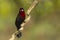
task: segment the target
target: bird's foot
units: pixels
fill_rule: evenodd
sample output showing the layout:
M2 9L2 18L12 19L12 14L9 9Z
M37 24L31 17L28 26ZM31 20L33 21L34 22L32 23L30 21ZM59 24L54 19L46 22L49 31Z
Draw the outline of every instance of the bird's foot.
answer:
M24 22L25 24L25 21Z

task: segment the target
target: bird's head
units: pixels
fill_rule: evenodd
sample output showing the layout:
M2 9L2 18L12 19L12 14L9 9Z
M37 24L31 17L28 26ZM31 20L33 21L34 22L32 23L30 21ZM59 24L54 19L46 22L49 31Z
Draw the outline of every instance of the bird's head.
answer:
M19 12L24 12L24 10L25 9L21 8L20 7Z
M25 12L23 8L20 8L19 10L19 14L23 17L25 17Z

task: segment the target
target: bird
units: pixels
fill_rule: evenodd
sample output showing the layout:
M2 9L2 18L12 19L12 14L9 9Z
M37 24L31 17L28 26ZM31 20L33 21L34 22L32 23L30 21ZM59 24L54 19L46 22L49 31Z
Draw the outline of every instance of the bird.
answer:
M15 23L17 30L18 31L19 31L19 34L17 34L18 39L19 38L21 34L21 32L18 30L21 28L21 24L24 22L25 18L26 17L25 12L23 8L20 8L19 10L19 14L18 12L15 22Z

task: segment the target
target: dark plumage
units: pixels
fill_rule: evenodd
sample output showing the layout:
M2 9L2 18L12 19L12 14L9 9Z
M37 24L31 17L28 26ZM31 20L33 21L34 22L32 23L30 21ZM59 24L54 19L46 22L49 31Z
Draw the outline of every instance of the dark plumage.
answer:
M21 24L24 22L25 18L25 13L23 8L21 8L20 7L19 12L16 18L15 24L17 28L17 29L19 32L17 35L18 38L21 37L22 34L21 33L19 30L21 28Z
M20 8L19 13L16 18L15 24L17 28L18 31L21 27L21 24L24 22L25 18L25 13L23 8Z

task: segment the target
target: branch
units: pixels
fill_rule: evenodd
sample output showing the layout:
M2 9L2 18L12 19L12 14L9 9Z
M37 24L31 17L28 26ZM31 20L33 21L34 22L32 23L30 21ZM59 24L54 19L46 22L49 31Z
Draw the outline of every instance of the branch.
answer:
M23 22L21 25L22 27L19 29L19 31L23 30L23 27L30 19L32 17L29 14L30 14L30 12L33 10L34 7L38 4L38 0L34 0L33 2L29 8L26 13L27 13L27 17L26 16L25 23ZM12 34L12 37L9 40L14 40L16 36L15 34L18 32L17 30L16 32ZM29 15L29 16L28 15Z
M30 14L30 13L34 7L38 4L38 0L34 0L34 1L29 8L26 13L29 14Z

